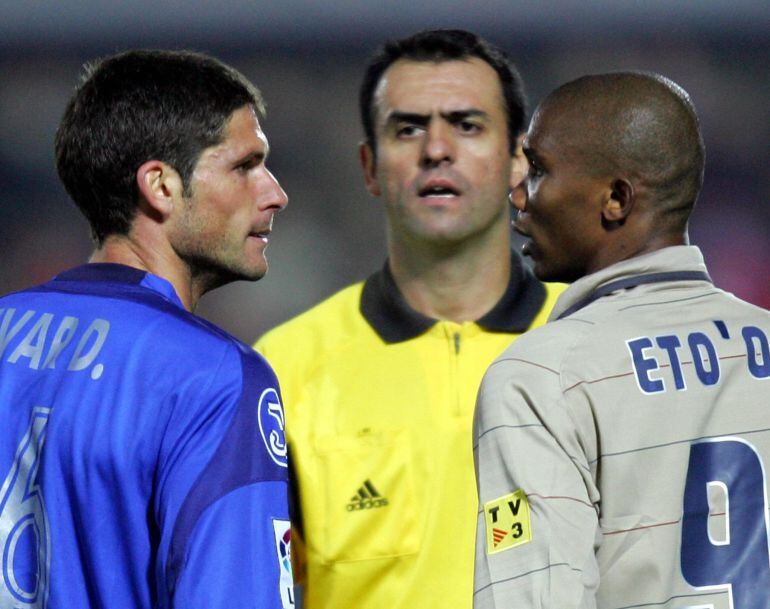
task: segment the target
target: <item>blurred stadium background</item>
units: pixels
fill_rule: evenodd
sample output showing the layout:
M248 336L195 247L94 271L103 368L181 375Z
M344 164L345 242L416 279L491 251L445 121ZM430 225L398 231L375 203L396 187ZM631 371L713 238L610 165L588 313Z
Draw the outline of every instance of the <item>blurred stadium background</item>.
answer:
M212 53L241 70L261 87L269 105L265 128L273 149L270 166L289 194L291 204L277 220L269 252L270 274L257 284L237 283L205 296L197 312L247 341L382 265L385 247L381 205L364 191L355 150L361 135L357 113L357 90L366 58L385 38L402 36L427 27L458 27L477 31L505 49L515 60L525 80L532 105L555 86L585 73L625 69L652 70L673 78L690 92L700 113L708 157L705 186L691 228L691 240L702 247L717 285L770 309L770 5L766 0L647 0L565 0L546 2L491 1L483 2L309 0L209 2L98 1L58 2L51 0L0 3L0 293L43 281L61 270L86 260L91 249L87 226L58 183L52 153L53 134L85 60L133 47L186 48Z

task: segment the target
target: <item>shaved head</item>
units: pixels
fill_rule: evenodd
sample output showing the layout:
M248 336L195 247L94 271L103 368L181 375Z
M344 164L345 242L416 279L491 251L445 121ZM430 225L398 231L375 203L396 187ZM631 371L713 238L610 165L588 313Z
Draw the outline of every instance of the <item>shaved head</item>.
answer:
M551 93L537 110L532 122L546 121L549 139L558 140L560 149L573 161L583 164L586 171L594 175L617 175L648 191L660 214L659 219L674 228L685 226L702 184L705 152L697 115L689 96L679 85L660 75L630 72L586 76L565 84Z
M531 167L525 181L513 191L511 201L518 211L514 228L527 239L523 251L533 259L535 273L542 280L570 282L620 261L666 247L688 244L687 223L702 184L705 155L697 115L686 91L663 76L641 73L615 73L582 77L555 90L537 108L522 147Z

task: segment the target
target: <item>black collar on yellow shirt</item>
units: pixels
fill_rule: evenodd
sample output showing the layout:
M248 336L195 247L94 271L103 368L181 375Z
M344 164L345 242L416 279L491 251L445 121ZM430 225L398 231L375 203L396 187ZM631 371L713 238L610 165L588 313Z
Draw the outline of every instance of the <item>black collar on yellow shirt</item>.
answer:
M360 304L361 314L385 343L403 342L421 335L434 325L438 320L421 314L410 307L395 283L386 259L383 268L369 277L364 284ZM512 250L511 255L511 274L505 293L492 309L475 322L489 332L520 333L528 329L544 304L546 297L546 290L544 286L524 264L519 254Z

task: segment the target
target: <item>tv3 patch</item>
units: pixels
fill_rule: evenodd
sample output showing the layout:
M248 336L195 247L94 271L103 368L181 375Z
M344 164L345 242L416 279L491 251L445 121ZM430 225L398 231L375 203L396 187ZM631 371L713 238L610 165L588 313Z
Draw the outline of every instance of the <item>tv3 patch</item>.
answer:
M526 493L520 489L516 491L485 503L484 508L486 526L487 554L493 554L529 542L532 538L530 511Z

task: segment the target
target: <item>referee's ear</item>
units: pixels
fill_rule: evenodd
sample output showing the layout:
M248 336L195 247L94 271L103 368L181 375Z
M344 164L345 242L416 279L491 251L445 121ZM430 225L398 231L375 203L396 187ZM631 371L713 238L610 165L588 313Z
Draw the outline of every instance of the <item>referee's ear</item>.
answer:
M173 213L175 200L181 198L184 191L181 177L173 167L159 160L150 160L141 165L137 171L136 176L137 185L140 196L139 207L144 213L159 221L163 221Z
M359 143L359 157L362 167L364 175L364 179L366 188L371 195L377 197L381 196L381 189L377 179L376 156L374 150L368 141L366 140Z

